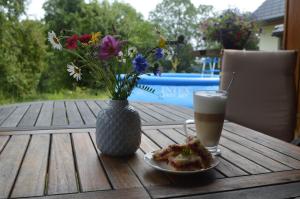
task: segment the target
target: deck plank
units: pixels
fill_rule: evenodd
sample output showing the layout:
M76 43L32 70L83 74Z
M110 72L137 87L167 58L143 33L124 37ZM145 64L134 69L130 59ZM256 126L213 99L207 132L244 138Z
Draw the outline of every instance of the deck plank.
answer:
M51 195L52 194L58 194L78 192L76 180L75 168L71 143L70 134L52 134L52 141L50 159L49 173L48 186L47 194Z
M25 105L23 106L18 106L10 116L2 123L1 127L16 127L26 112L29 106L30 105Z
M11 137L11 138L4 149L0 155L0 198L8 198L9 195L12 188L19 169L21 165L23 156L24 156L29 140L30 136L28 135L16 135Z
M53 118L52 125L55 126L64 126L68 125L67 117L66 112L65 105L64 101L55 101L54 103Z
M27 197L40 196L44 195L44 191L47 169L48 155L50 139L50 134L45 134L43 135L34 135L32 138L25 157L12 193L12 197Z
M69 123L69 125L82 125L84 124L79 112L76 105L74 101L66 101L65 103L67 112L67 116Z
M76 101L76 103L78 107L80 113L83 119L85 124L90 125L95 125L96 121L96 118L87 105L84 101Z
M28 110L25 114L24 116L18 125L18 126L23 127L33 127L35 124L37 120L37 118L40 112L42 105L41 103L37 103L35 104L31 104Z
M85 192L88 191L104 190L111 189L110 185L106 177L106 175L100 163L97 153L96 149L94 147L90 137L88 133L76 133L72 134L74 145L75 154L78 171L80 182L81 190Z
M48 102L44 102L40 113L36 123L37 128L38 127L47 127L51 126L53 113L53 103L54 105L53 101L46 101Z

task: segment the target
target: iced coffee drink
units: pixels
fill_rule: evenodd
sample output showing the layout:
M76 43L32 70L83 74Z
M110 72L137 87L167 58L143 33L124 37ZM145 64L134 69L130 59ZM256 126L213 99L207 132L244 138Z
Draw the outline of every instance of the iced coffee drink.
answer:
M225 114L225 109L226 105L227 95L226 91L196 91L193 96L194 112L194 120L196 128L197 134L198 139L213 153L218 153L218 148L217 148L221 134L223 126Z

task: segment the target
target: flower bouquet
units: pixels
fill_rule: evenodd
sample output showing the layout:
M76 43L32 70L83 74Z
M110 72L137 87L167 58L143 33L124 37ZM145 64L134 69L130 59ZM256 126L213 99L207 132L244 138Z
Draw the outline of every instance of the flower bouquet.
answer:
M111 99L108 108L100 111L97 117L96 134L97 146L104 154L116 156L122 156L132 154L138 149L141 138L141 121L138 113L133 107L129 105L127 100L135 86L147 91L153 93L154 89L144 85L139 85L138 81L141 75L147 71L152 70L156 75L160 75L159 66L160 62L166 53L166 45L175 43L166 41L159 31L157 31L158 41L154 46L149 49L139 50L128 40L122 40L119 35L106 35L102 36L100 32L79 35L75 34L67 36L66 35L58 36L53 31L48 33L48 38L54 49L66 51L75 57L74 61L67 65L67 72L78 81L85 77L83 71L88 72L97 77L102 79L105 83L105 87L109 94Z

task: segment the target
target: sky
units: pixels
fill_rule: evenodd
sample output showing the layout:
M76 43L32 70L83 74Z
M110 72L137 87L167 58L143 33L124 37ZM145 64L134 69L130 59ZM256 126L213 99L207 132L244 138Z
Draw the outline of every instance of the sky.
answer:
M219 11L223 10L227 8L237 8L241 10L242 11L248 11L252 12L258 8L264 1L265 0L191 0L194 5L197 6L201 4L209 5L213 5L215 9L215 10ZM161 0L120 0L118 1L128 3L131 5L139 12L142 13L145 19L148 19L149 12L154 10L156 5L161 2L163 1ZM27 10L27 16L32 19L40 19L42 18L44 14L44 9L43 11L42 6L45 1L46 0L29 0L29 4Z

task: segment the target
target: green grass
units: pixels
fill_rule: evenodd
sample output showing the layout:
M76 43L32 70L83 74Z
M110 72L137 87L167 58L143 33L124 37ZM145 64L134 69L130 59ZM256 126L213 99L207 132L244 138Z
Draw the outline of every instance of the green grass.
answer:
M98 91L87 89L82 89L78 88L74 91L68 90L62 90L58 92L52 93L38 93L27 96L23 98L16 98L18 99L11 97L12 98L7 97L3 97L0 93L0 105L16 103L23 102L39 101L44 100L53 100L74 99L107 99L109 98L107 92L103 91Z

